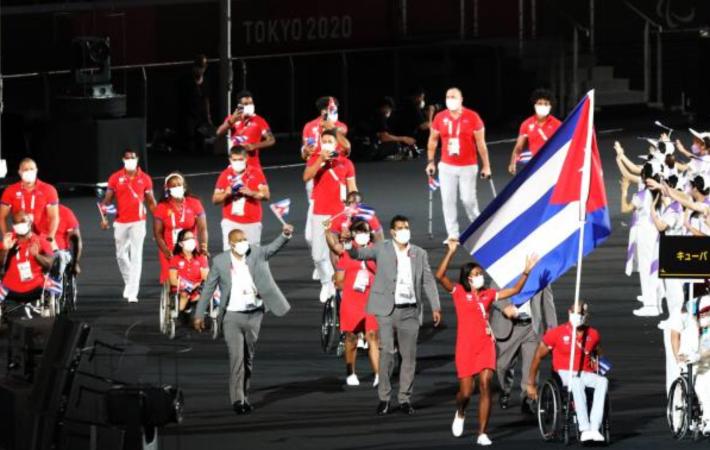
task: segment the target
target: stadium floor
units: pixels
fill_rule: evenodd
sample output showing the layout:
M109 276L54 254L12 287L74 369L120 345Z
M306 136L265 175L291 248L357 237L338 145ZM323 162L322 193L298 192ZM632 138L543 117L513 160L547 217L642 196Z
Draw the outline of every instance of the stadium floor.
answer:
M235 416L229 405L227 383L227 354L225 342L181 328L175 341L169 341L158 332L158 268L156 246L150 237L146 239L140 304L130 305L120 298L122 287L114 256L112 233L100 231L94 197L77 195L66 196L64 202L73 208L80 220L85 245L78 312L73 317L152 348L143 378L147 382L177 383L185 392L185 422L162 430L162 449L177 449L400 449L468 448L474 444L477 397L473 398L463 438L453 438L450 430L457 384L453 359L456 321L451 298L442 292L443 325L434 330L428 314L420 334L414 401L416 413L412 418L397 414L381 418L374 415L377 400L366 356L361 352L357 365L362 384L355 388L344 387L344 363L335 356L322 354L319 344L321 305L317 300L318 285L310 279L312 266L303 235L306 206L300 166L266 171L273 199L292 198L289 220L296 226L297 236L271 263L272 272L291 303L293 309L284 319L266 315L260 334L250 399L256 410L249 416ZM583 262L582 295L591 305L591 323L601 331L603 348L614 366L611 375L613 448L681 447L671 437L665 420L665 366L661 332L656 326L658 320L637 318L631 314L639 290L637 278L623 275L628 230L619 212L619 192L612 143L619 138L627 149L646 150L634 137L649 131L628 129L599 134L599 139L613 228L612 237ZM384 222L397 212L410 216L414 242L428 249L431 265L436 266L443 254L444 233L438 192L434 204L434 240L427 238L427 189L423 160L357 163L357 181L366 203L374 207ZM520 414L517 396L509 410L500 410L495 395L489 431L496 448L542 448L562 446L542 442L535 422ZM225 161L217 157L192 158L179 155L160 155L151 159L152 175L164 174L176 167L188 172L222 170ZM191 188L201 197L207 209L212 253L220 250L219 208L208 203L216 175L190 176ZM510 178L505 171L512 144L491 145L492 163L498 192ZM569 273L553 285L559 320L566 320L566 309L573 297L574 272ZM268 241L280 231L279 222L267 210L265 214L263 240ZM478 182L479 200L484 207L493 196L487 182ZM465 251L457 254L457 264L465 260Z

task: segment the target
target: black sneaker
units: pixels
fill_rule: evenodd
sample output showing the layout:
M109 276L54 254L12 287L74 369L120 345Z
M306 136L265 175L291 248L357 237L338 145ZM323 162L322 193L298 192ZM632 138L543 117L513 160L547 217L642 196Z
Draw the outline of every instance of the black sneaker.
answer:
M380 401L377 407L376 414L379 416L383 416L389 414L390 410L390 405L388 401Z
M409 402L405 402L400 405L400 411L405 414L410 416L414 414L415 410Z
M507 409L509 405L509 403L510 395L506 393L502 393L499 398L499 404L502 410L503 409Z

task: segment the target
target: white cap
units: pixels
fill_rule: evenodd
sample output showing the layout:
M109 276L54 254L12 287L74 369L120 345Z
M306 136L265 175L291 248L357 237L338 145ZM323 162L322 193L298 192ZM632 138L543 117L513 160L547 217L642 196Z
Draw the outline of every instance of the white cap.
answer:
M710 132L699 132L691 128L689 128L690 133L696 138L700 140L702 140L705 138L710 138Z

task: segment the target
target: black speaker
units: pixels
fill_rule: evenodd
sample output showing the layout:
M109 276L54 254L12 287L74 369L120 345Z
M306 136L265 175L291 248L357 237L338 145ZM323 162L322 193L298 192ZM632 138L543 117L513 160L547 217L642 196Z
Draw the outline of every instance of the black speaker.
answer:
M8 368L8 375L16 379L23 381L32 382L36 371L40 364L41 358L53 327L54 319L48 318L34 318L30 320L13 319L9 321L9 335L8 358L7 364Z
M30 403L30 394L32 390L32 385L28 382L9 378L0 381L0 448L11 450L29 450L30 446L31 427L32 421Z
M55 182L82 184L93 184L107 181L110 174L122 167L121 160L125 149L132 149L142 158L142 167L147 168L147 158L145 146L145 118L118 118L116 119L91 119L67 121L59 121L52 124L44 150L38 159L40 178Z

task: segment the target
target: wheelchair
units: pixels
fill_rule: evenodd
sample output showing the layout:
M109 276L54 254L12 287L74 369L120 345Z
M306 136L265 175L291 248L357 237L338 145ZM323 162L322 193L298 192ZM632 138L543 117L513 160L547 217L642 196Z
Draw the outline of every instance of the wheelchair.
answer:
M693 440L697 441L701 438L702 424L702 409L694 389L694 377L693 364L689 363L686 370L676 379L672 383L668 393L667 410L667 416L668 424L674 439L681 440L685 438L689 431L691 431Z
M548 442L561 441L567 446L572 440L573 434L578 443L581 434L578 428L574 402L571 394L565 386L557 373L553 372L551 377L542 384L539 391L537 405L537 413L539 430L544 441ZM604 445L609 445L611 441L610 421L611 406L608 391L605 398L604 413L600 432L605 438ZM587 389L588 405L591 405L591 399L592 389Z
M342 341L342 337L340 331L340 320L339 315L341 296L339 289L335 296L331 297L323 306L321 325L321 334L320 338L322 351L327 354L336 351L337 356L341 356L344 350L344 345Z
M175 339L177 323L179 319L179 295L177 291L172 291L170 284L166 281L161 289L161 293L159 315L160 331L170 339ZM220 335L219 316L219 295L214 296L208 307L206 324L209 328L213 339L217 339Z

